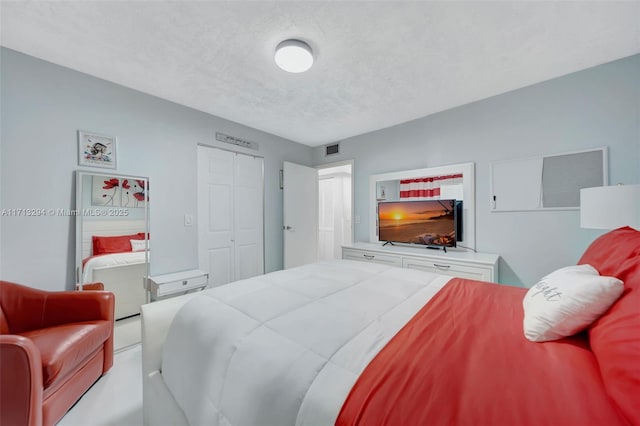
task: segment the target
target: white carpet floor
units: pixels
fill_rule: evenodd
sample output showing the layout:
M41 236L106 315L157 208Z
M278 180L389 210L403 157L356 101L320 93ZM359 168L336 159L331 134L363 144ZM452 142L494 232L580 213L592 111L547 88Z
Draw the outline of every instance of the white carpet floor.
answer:
M142 409L142 369L141 346L137 344L126 349L121 350L114 355L114 364L111 370L94 384L59 422L58 426L143 426Z
M141 318L139 314L135 316L115 321L114 332L114 350L116 353L124 349L128 348L141 342Z

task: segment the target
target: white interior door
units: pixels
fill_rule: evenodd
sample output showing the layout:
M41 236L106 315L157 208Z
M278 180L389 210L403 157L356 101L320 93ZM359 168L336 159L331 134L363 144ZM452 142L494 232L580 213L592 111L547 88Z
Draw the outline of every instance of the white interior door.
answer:
M235 275L234 280L247 278L264 273L263 214L263 158L239 154L235 157L235 212L234 216L235 222Z
M284 268L286 269L317 261L318 253L318 175L316 169L284 161L283 180L284 257Z
M263 214L263 159L210 147L198 146L198 245L199 269L209 273L209 286L218 286L240 279L264 273Z

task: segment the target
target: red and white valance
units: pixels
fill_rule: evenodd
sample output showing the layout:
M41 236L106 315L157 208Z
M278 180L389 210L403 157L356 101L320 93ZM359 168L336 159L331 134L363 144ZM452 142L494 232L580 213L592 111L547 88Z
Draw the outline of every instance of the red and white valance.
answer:
M413 198L425 198L440 199L440 189L442 185L462 184L463 174L459 174L454 174L438 176L426 177L411 179L404 179L400 181L400 199Z

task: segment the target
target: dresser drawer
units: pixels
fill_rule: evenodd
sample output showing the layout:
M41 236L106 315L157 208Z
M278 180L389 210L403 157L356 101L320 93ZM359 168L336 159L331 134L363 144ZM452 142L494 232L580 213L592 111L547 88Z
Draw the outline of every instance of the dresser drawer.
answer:
M348 249L343 249L343 259L355 260L386 264L388 265L402 267L402 257L374 252L365 251Z
M487 267L471 265L464 265L453 262L449 262L436 259L417 259L404 257L402 266L406 268L422 270L434 273L470 279L485 281L494 281L492 269Z
M498 282L498 268L499 256L494 254L452 250L448 252L440 253L433 250L425 250L424 246L415 247L409 246L390 246L361 242L342 246L342 258L361 261L375 262L399 267L416 269L438 274L453 276L476 280L494 282Z

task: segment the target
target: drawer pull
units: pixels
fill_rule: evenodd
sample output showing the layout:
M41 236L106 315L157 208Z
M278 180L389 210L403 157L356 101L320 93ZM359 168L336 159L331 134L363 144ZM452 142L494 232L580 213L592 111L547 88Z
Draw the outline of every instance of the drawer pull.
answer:
M182 281L182 285L184 286L187 285L188 281L187 280L183 280L185 281Z
M375 257L376 256L372 255L363 254L363 255L366 259L371 260L375 258Z
M450 265L441 265L433 263L435 264L433 264L436 268L448 270L450 267Z

